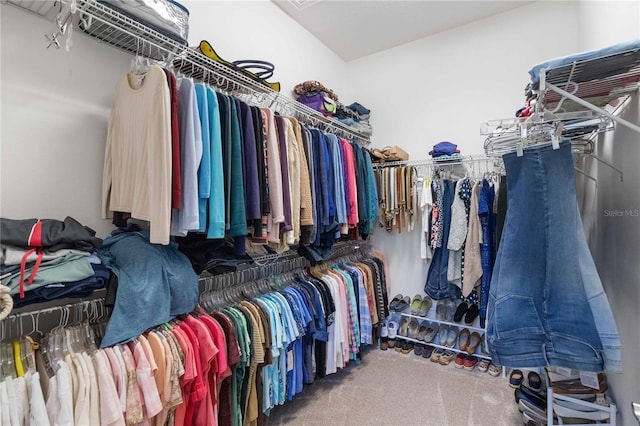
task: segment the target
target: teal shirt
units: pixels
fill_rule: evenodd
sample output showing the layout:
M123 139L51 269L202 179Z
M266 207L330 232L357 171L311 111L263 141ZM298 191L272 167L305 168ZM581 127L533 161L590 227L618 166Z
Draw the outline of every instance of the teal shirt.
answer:
M240 123L239 116L235 101L230 100L231 120L231 176L230 199L231 204L230 219L230 235L234 237L239 236L246 236L247 232L244 189L242 143L240 129Z
M207 87L202 83L196 83L195 88L202 139L202 156L198 171L198 198L199 232L205 232L207 220L207 201L210 197L211 181L210 174L211 170L210 163L210 133L209 116L207 94Z
M210 154L210 176L211 180L209 206L209 224L207 232L207 238L214 239L220 239L224 238L225 228L225 204L222 147L221 121L217 95L209 86L207 89L207 99L209 116Z

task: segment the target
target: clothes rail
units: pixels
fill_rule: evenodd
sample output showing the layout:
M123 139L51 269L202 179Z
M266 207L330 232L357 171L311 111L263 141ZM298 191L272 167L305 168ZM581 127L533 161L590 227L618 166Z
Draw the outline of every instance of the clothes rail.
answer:
M369 137L336 120L329 118L293 99L285 96L241 73L212 60L200 53L94 0L67 0L56 18L57 28L55 32L46 35L52 45L60 47L58 38L67 33L70 17L74 17L75 24L87 34L99 40L134 54L141 53L145 56L157 60L187 76L204 82L222 91L239 96L252 97L263 107L269 107L283 114L291 115L306 124L365 145L370 143ZM9 0L8 3L33 12L28 6L32 3L18 0Z
M275 276L283 274L293 270L300 269L310 265L308 260L294 252L286 252L273 258L274 262L267 264L257 264L244 269L217 275L204 276L200 278L200 286L201 292L208 292L235 286L243 283L260 279L271 276ZM330 259L334 259L352 254L361 250L368 250L370 247L370 242L349 242L339 243L334 246Z
M88 300L84 300L59 306L55 306L36 310L19 312L13 313L0 322L0 341L18 337L24 334L24 331L29 331L28 335L34 332L50 331L54 326L64 326L86 320L94 320L107 317L109 310L104 304L104 298L96 298ZM44 330L40 330L41 318L44 319L47 325ZM57 317L58 321L51 321ZM25 324L26 319L31 320Z

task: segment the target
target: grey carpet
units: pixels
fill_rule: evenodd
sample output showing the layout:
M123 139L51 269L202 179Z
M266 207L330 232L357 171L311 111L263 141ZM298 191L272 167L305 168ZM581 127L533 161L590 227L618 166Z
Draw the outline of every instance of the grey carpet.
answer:
M266 425L443 425L506 426L523 425L513 397L513 390L509 387L507 378L494 377L476 370L470 372L454 368L453 364L443 366L417 356L412 351L408 356L392 350L382 351L376 348L365 352L362 364L356 366L353 362L343 370L305 386L305 390L282 406L274 407Z

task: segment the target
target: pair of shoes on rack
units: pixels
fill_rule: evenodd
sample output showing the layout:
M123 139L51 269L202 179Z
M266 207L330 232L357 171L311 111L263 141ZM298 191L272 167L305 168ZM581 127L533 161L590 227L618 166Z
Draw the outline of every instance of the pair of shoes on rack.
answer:
M427 313L431 308L432 304L432 300L428 295L423 296L419 294L416 294L413 299L411 305L411 314L414 315L425 317Z
M421 302L416 313L418 316L425 317L431 308L432 306L432 300L429 296L425 295L423 297Z
M468 355L463 353L459 353L455 359L454 366L460 369L464 368L466 370L471 371L475 368L479 361L477 357Z
M483 342L484 335L481 336L478 332L470 332L470 329L465 328L460 332L459 339L459 349L465 351L470 355L475 354L479 345Z
M438 335L439 331L440 324L436 322L430 322L427 326L425 334L422 340L427 343L432 343L435 338Z
M487 372L488 374L494 377L496 377L500 375L502 371L502 368L492 363L490 363L488 367Z
M421 356L425 358L426 358L430 357L433 350L432 346L420 343L417 343L414 348L414 352L416 356Z
M455 346L456 341L458 337L458 328L454 326L450 326L446 324L441 324L439 332L439 339L440 345L452 348Z
M380 349L383 350L387 350L388 348L388 320L386 319L382 321L380 329Z
M472 325L479 314L479 308L477 304L472 304L466 312L464 317L464 321L466 325Z
M395 349L398 352L400 352L404 354L408 354L413 348L413 343L405 340L401 339L396 342Z
M401 294L397 294L392 300L389 305L389 309L394 312L403 312L410 305L411 301L409 297L408 296L404 296Z
M485 359L480 359L477 365L477 370L483 373L487 372L491 363L489 360Z
M443 299L438 302L436 309L436 319L439 321L451 322L453 320L456 309L456 303L450 299Z
M432 352L431 356L430 357L430 361L437 363L439 362L440 358L445 351L445 349L439 348L435 348Z
M460 322L464 319L465 324L472 325L475 320L479 314L479 308L477 304L470 304L466 302L461 302L457 307L453 316L453 322Z
M445 350L440 356L439 360L437 361L442 365L447 365L451 363L455 358L456 354L457 353L449 350Z

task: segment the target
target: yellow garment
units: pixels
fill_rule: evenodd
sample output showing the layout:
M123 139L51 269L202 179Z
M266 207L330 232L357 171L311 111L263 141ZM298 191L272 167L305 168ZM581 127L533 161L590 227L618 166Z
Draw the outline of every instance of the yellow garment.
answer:
M300 179L300 226L313 226L313 209L310 182L309 170L303 144L303 140L300 123L294 118L290 117L288 118L293 125L295 136L298 144Z
M17 340L13 340L12 342L14 358L15 365L16 371L18 377L24 377L24 369L21 361L21 357L20 342Z

